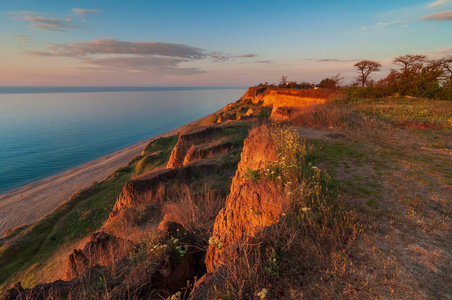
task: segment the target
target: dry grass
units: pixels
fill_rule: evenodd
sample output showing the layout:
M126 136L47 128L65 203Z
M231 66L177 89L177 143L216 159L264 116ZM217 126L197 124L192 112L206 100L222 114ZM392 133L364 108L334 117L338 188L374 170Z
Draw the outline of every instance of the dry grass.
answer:
M177 191L164 203L161 210L164 217L164 222L175 222L180 224L187 230L191 232L197 232L197 234L207 240L211 233L213 228L213 224L218 213L224 206L224 199L213 190L206 186L200 190L196 191L185 185L179 187Z
M244 237L235 244L224 251L223 266L219 272L225 279L226 284L214 293L218 297L237 299L249 299L255 297L266 288L268 297L275 298L287 297L290 293L298 297L303 294L309 298L341 298L348 297L347 293L361 289L361 283L356 281L355 270L348 256L348 249L364 229L355 211L345 206L337 197L335 182L326 174L316 167L310 164L308 158L313 148L305 144L293 127L269 127L268 131L263 131L259 138L266 138L277 148L278 160L259 170L249 170L246 177L266 191L257 192L271 198L268 191L273 190L276 194L272 197L274 201L278 201L283 211L277 223L265 229L253 239ZM323 281L328 279L328 285Z
M298 126L314 128L341 128L355 123L357 118L353 116L352 111L349 107L341 106L334 103L329 102L327 103L308 107L300 111L296 111L292 117L290 118L289 122L295 126Z

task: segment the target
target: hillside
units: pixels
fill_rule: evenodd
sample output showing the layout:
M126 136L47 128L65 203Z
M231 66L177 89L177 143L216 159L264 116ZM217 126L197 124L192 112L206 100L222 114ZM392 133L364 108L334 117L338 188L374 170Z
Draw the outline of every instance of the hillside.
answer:
M387 298L410 299L452 299L452 245L450 240L452 204L452 106L450 101L398 97L350 100L341 91L278 89L253 86L239 100L173 136L160 138L150 143L140 155L105 179L77 193L51 214L29 226L18 228L0 241L0 299L312 299Z

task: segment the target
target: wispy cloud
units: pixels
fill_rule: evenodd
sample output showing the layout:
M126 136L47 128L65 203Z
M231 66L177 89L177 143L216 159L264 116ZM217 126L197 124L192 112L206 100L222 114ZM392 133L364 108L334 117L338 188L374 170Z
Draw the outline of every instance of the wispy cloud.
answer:
M73 23L72 19L68 18L61 19L57 18L50 18L44 17L45 14L37 12L25 11L19 11L17 12L8 12L7 14L11 15L14 19L19 20L24 20L32 23L30 27L40 30L64 31L70 28L81 28L84 26L78 25Z
M384 22L379 22L374 25L376 27L381 27L397 24L403 23L407 23L410 21L402 20L394 20L396 21Z
M257 56L256 54L231 55L216 51L207 51L203 49L182 44L166 43L153 41L137 42L122 41L114 39L101 39L93 41L79 43L57 44L49 44L47 51L29 51L29 55L53 57L52 56L77 58L83 63L96 66L102 69L119 69L130 72L143 71L158 71L165 74L180 75L188 75L202 73L202 70L195 68L182 68L179 64L188 63L204 59L210 59L216 62L220 62L242 58L249 58Z
M452 10L448 10L450 11L445 11L432 14L426 15L422 17L422 20L427 21L452 21Z
M37 12L27 11L20 11L16 12L8 12L7 14L11 15L15 20L24 20L32 23L31 26L32 28L40 30L63 31L73 28L83 28L83 25L75 24L71 18L50 18L45 16L49 14L46 14ZM74 8L72 11L74 17L80 18L86 15L99 13L102 11L95 9L91 9Z
M257 54L241 54L243 55L239 55L236 57L241 58L252 58L257 56Z
M432 7L436 7L443 6L449 3L452 3L452 0L436 0L436 1L428 5L428 6Z
M273 62L269 60L260 60L255 62L258 62L256 63L265 64L270 64Z
M101 13L101 10L95 9L86 9L78 8L74 8L72 9L73 13L80 15L93 14Z
M353 62L360 61L357 59L348 59L350 60L345 59L329 58L324 58L322 59L306 59L309 60L313 60L319 62L336 62L340 63L345 62Z
M18 39L25 43L30 43L31 41L31 36L22 34L11 34L10 36Z
M79 25L75 25L70 18L63 19L51 18L47 18L40 16L35 17L31 16L25 16L24 15L23 20L29 21L33 23L30 27L41 30L64 31L65 29L72 28L81 28L84 26Z
M38 12L24 11L19 11L17 12L7 12L7 14L15 16L28 16L32 15L37 16L43 15L43 14Z
M148 42L134 42L122 41L114 39L100 39L89 42L61 44L50 44L48 54L54 56L78 57L83 56L103 54L117 54L140 55L155 55L173 57L178 57L190 59L201 59L207 57L203 49L193 47L181 44L165 43L152 41Z

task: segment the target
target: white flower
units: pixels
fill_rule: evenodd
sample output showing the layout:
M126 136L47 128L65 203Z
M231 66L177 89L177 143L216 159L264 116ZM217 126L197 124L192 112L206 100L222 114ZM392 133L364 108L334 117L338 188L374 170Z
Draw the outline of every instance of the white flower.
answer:
M176 239L172 242L175 244L180 240Z

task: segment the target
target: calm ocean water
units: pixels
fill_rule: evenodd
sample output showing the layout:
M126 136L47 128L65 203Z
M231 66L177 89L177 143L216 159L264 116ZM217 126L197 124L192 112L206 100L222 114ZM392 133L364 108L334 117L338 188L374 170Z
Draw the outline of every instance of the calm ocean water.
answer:
M240 98L246 89L165 88L135 88L135 90L128 88L73 88L69 87L59 88L21 88L0 87L0 194L53 175L119 150L207 115Z

